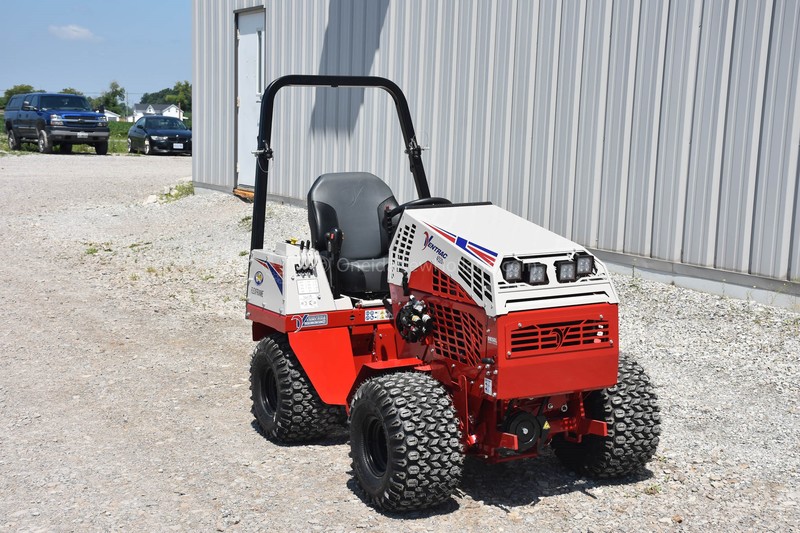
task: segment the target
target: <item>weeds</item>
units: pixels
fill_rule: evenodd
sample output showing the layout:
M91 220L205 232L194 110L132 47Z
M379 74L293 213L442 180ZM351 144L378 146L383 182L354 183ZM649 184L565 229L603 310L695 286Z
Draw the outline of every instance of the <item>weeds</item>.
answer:
M251 215L247 215L240 220L238 224L240 228L244 229L249 231L252 230L252 217ZM244 256L244 253L239 254Z
M194 187L191 181L177 183L177 186L172 187L159 196L159 201L166 203L172 202L189 196L194 195Z

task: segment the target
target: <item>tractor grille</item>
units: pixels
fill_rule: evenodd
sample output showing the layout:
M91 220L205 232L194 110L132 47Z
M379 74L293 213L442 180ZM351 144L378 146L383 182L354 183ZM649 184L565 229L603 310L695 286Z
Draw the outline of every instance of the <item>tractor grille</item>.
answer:
M544 355L556 352L564 352L608 347L611 339L611 333L608 320L580 320L567 322L525 326L525 327L511 331L509 341L510 357L520 357Z
M428 306L435 321L436 326L433 332L434 347L437 357L454 360L466 365L475 366L479 365L484 342L484 328L478 318L471 313L440 304L428 302Z
M492 301L492 291L491 278L489 274L485 272L479 267L473 264L465 258L461 257L458 266L458 272L460 277L473 291L479 300L485 299L490 302Z
M433 268L432 283L432 294L456 301L472 304L476 302L469 296L465 290L449 276L437 268Z
M416 224L411 224L399 229L391 251L392 257L392 262L397 269L408 270L409 266L409 260L412 243L416 232Z

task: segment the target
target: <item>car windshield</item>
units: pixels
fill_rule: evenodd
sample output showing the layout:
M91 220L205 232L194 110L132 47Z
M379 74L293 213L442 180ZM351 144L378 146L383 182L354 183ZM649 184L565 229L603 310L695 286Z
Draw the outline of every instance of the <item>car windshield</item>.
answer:
M183 122L175 118L167 117L154 117L152 118L147 118L145 122L145 128L149 129L166 130L186 130L187 128Z
M92 111L92 109L85 97L74 95L46 95L40 97L40 109L45 110L84 111Z

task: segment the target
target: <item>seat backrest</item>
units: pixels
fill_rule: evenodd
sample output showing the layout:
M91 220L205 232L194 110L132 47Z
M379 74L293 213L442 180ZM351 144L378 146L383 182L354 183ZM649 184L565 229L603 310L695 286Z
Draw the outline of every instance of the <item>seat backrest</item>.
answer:
M383 224L383 217L386 207L392 208L398 206L393 194L386 183L373 174L361 172L346 172L342 173L330 173L319 176L310 189L307 197L309 223L314 247L323 252L326 248L325 235L334 228L339 228L343 233L341 256L347 259L371 259L381 257L388 254L389 236Z

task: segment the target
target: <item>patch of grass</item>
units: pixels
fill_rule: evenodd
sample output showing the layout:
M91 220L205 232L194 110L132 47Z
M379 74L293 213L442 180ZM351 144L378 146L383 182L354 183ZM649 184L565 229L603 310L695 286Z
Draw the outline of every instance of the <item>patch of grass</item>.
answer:
M244 251L240 251L239 254L240 257L248 256L249 254L250 253L246 250L242 250Z
M212 278L213 280L215 276L211 274L206 274L201 276L202 281L210 281Z
M146 272L153 275L157 274L157 270L155 267L149 266L146 268Z
M88 255L96 255L99 251L100 250L96 247L94 246L90 246L86 249L85 253Z
M133 281L138 281L139 279L139 275L135 273L132 273L129 277L130 280Z
M192 181L181 182L176 185L163 194L159 195L159 200L166 203L175 201L189 196L194 195L194 187Z
M249 231L252 230L252 217L251 215L247 215L240 220L238 224L240 228L244 229Z
M661 486L657 484L647 486L644 490L644 493L648 495L653 496L658 494L662 492L662 490Z

